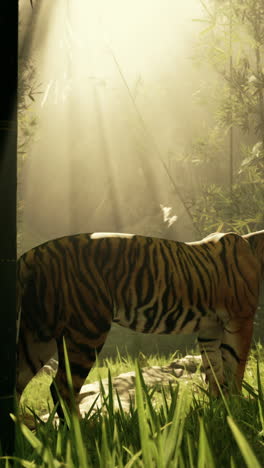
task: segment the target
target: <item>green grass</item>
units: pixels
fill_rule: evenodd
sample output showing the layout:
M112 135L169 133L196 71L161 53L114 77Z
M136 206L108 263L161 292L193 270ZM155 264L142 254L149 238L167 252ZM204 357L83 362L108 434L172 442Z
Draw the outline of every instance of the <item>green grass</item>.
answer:
M21 461L15 461L13 466L56 468L61 467L77 468L96 467L108 468L115 467L202 468L224 467L241 468L245 467L256 468L264 466L264 409L263 386L264 371L263 360L263 348L258 347L250 356L245 377L247 384L243 391L243 396L229 398L225 404L221 399L217 400L210 399L206 391L193 392L191 382L187 393L181 390L181 385L171 385L158 391L147 387L143 380L140 368L128 357L126 361L119 357L115 364L112 360L104 362L104 367L98 369L102 379L108 376L110 391L108 397L104 397L104 411L99 410L91 416L80 421L74 413L69 415L69 431L65 425L54 428L51 418L46 424L38 422L34 433L22 425L17 424L17 438L16 457ZM128 413L123 412L121 405L118 411L114 410L111 382L112 376L136 368L136 401ZM42 375L35 383L39 393L40 378L44 389L48 381ZM148 359L150 365L167 364L171 361L158 361L153 358ZM89 377L89 381L98 376L95 369ZM158 396L160 403L156 404L155 396ZM27 394L32 396L34 392Z
M53 406L53 404L49 389L52 379L52 377L43 372L33 378L24 391L21 401L21 405L32 408L38 415L40 415L48 412L46 411ZM108 369L111 369L111 373L112 379L122 373L128 372L135 369L136 358L135 360L129 355L121 356L118 349L116 359L111 358L101 361L98 359L96 364L92 369L88 377L85 382L85 384L91 383L108 377ZM151 355L147 357L147 366L163 366L167 365L177 358L182 356L178 353L171 353L171 356L157 355Z

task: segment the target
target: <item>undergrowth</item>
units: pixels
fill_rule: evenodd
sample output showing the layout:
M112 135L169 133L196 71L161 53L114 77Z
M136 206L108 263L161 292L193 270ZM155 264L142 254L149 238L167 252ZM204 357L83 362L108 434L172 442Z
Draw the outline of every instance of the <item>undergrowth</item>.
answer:
M23 424L16 422L17 431L15 456L12 466L30 468L41 467L49 468L124 467L193 468L244 467L259 468L264 466L264 413L263 380L263 349L259 346L251 354L247 368L242 396L216 399L210 399L205 387L195 393L191 387L190 392L181 391L181 384L172 385L159 389L160 405L154 405L156 389L145 386L140 366L129 359L125 362L118 356L116 370L112 359L105 363L101 378L107 373L110 392L107 396L103 389L103 407L79 421L74 411L70 412L66 410L69 429L64 423L54 427L54 412L46 423L41 422L36 415L36 429L32 432ZM118 410L114 410L112 380L115 371L122 372L136 368L136 392L135 405L130 405L129 413L124 411L120 402ZM2 459L3 466L10 467L10 462ZM122 362L128 367L120 368ZM149 357L149 365L154 365Z

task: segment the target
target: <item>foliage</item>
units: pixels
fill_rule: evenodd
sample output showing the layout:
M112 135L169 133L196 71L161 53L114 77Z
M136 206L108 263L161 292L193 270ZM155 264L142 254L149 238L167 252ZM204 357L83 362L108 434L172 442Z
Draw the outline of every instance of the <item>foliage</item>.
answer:
M201 194L198 200L193 201L192 209L193 221L202 231L203 236L209 232L220 231L224 232L233 230L242 234L263 229L264 221L264 193L263 176L254 166L248 168L242 175L238 177L238 181L232 186L232 194L227 187L214 184L210 185L203 184Z
M26 159L27 149L28 145L34 134L37 121L35 114L32 112L31 105L35 102L36 95L41 94L39 90L39 85L36 78L36 67L34 62L31 58L23 57L19 57L18 71L19 69L18 78L18 128L19 132L18 149L18 153L19 157L18 162L18 171L20 172L22 163Z
M216 114L217 124L226 129L232 126L240 127L244 133L253 129L263 138L264 127L263 102L264 77L261 56L264 44L264 10L262 0L245 0L241 2L237 0L215 1L210 0L202 2L206 15L207 28L201 33L196 60L209 62L220 77L218 84L219 107Z
M108 369L109 396L102 390L104 403L102 408L80 421L71 413L69 417L69 430L63 423L57 427L53 425L54 413L46 424L36 418L36 431L32 432L23 424L17 422L17 446L13 466L56 468L66 466L73 467L141 467L145 466L156 467L221 467L225 466L242 467L261 467L264 462L264 406L262 381L263 377L263 365L260 364L263 357L263 349L259 345L251 355L247 369L246 378L250 383L245 384L243 396L230 398L225 405L222 400L211 400L204 390L194 394L181 391L181 386L158 389L161 393L160 405L154 405L156 390L145 385L139 366L136 366L136 406L131 405L128 413L123 411L121 404L119 410L114 411L111 373Z
M22 223L22 217L24 206L22 195L23 180L22 176L24 172L22 170L25 164L27 157L28 146L33 137L36 130L37 122L36 116L32 111L31 106L34 101L37 94L39 94L39 86L36 79L36 68L32 59L24 57L19 57L18 72L18 152L17 164L18 180L18 191L17 208L18 228L17 249L19 254L21 249Z
M263 53L264 49L264 9L262 0L235 0L229 1L208 0L202 2L206 17L200 21L207 25L200 35L194 59L200 64L207 62L213 70L214 87L211 82L201 88L196 96L204 106L209 104L215 108L213 123L204 135L192 144L184 158L177 159L190 170L195 181L195 190L194 194L183 185L184 198L189 205L195 227L203 234L218 230L235 230L241 233L262 229L263 225L264 190L262 186L264 171L264 103L263 99L264 83Z

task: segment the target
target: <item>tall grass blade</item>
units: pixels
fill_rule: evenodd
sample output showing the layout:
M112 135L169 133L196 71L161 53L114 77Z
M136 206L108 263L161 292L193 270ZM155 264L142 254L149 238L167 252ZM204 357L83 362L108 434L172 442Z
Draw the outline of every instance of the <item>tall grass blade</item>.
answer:
M193 449L193 442L192 444L190 436L191 435L187 434L187 443L189 458L189 468L194 468L194 464Z
M109 445L109 441L112 446L109 436L106 425L105 419L103 419L102 426L102 439L100 453L100 468L111 468L115 466L112 454Z
M260 405L262 409L262 414L264 411L264 395L262 383L261 381L260 368L259 355L257 358L257 375L258 393L258 400Z
M175 410L172 419L172 424L165 428L163 435L163 443L166 448L164 454L165 466L169 466L169 462L173 461L176 467L176 463L180 455L180 447L182 442L183 432L185 421L185 416L184 414L186 406L186 401L183 393L178 394L178 387L175 393L178 398L176 402Z
M64 354L66 374L67 378L67 383L68 383L71 402L72 412L71 417L73 429L73 434L75 441L76 451L80 467L84 468L88 467L88 463L87 456L83 440L82 432L81 431L80 422L78 418L78 411L73 389L73 385L70 367L65 340L63 339Z
M189 465L186 465L184 459L182 454L180 450L180 453L178 459L178 465L176 465L180 468L186 468L186 466L189 468Z
M54 456L52 455L50 447L46 446L23 424L20 424L20 429L24 436L28 441L43 461L44 463L48 464L48 468L60 468L61 464L58 460L54 459Z
M163 403L162 407L163 413L166 419L167 419L169 411L169 408L166 395L165 392L163 385L161 388L162 401Z
M242 386L249 394L251 396L255 399L259 398L258 397L258 394L250 384L244 381L243 380Z
M121 416L121 420L124 420L125 419L125 415L122 405L120 397L118 392L117 389L115 389L118 405Z
M114 416L114 403L113 392L112 379L110 369L108 368L108 403L109 401L108 411L109 415Z
M71 444L70 440L67 441L66 452L66 467L69 468L77 468L74 465L72 458L72 451Z
M166 466L164 458L164 449L162 435L160 425L158 422L157 427L157 434L156 438L157 442L156 446L157 452L156 458L158 468L166 468Z
M0 457L0 464L2 460L8 462L8 465L5 466L11 467L13 468L18 466L24 468L38 468L36 464L33 462L22 459L15 456L7 456L9 457L3 456L4 457ZM9 464L9 459L11 462L11 464ZM15 463L15 464L13 463L14 461ZM18 464L18 465L16 464L17 462Z
M69 429L71 428L71 423L70 412L68 406L61 396L56 383L54 379L52 384L53 384L55 388L59 402L60 405L62 409L65 420L66 423ZM59 405L56 405L56 409L57 407Z
M126 468L131 468L136 466L140 466L144 467L143 463L139 460L139 458L142 454L142 450L138 451L137 453L133 455L133 453L125 447L122 448L131 456L131 458L128 463L123 467ZM137 465L135 465L135 463L137 460Z
M144 466L149 467L153 466L152 462L151 451L150 436L150 432L146 417L144 405L143 393L141 385L142 376L140 368L137 361L136 363L136 402L138 415L140 438L141 442L142 454Z
M215 468L215 464L213 458L209 445L204 426L204 423L202 419L200 419L200 435L199 440L198 461L198 468Z
M261 466L246 439L233 420L230 416L227 416L227 420L235 439L238 445L246 463L249 468L261 468Z
M262 407L259 400L258 399L258 404L259 416L262 430L261 428L261 430L259 434L259 436L264 436L264 416L263 412Z

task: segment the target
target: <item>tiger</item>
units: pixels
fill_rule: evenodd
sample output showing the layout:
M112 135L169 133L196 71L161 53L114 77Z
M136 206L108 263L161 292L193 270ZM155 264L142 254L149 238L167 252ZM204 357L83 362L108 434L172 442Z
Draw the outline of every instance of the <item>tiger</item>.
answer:
M56 387L66 402L70 402L65 366L63 343L65 339L71 369L74 393L77 399L82 386L104 344L113 322L141 333L167 334L196 333L210 394L218 397L222 390L240 393L247 359L252 339L254 317L258 304L261 279L264 275L264 230L244 235L232 232L211 234L202 240L189 243L131 234L109 233L76 234L55 239L33 248L21 256L17 263L17 274L18 306L21 311L20 330L18 349L17 392L19 397L29 381L58 350L58 372L50 387L54 402L58 401Z

